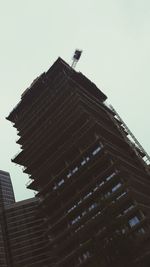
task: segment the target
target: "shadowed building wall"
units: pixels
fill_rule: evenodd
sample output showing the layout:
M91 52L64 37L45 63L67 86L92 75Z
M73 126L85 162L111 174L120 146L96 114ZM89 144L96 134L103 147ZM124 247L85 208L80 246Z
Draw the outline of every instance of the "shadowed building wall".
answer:
M19 202L15 202L14 194L12 185L9 173L4 171L0 171L0 267L23 267L27 266L38 267L43 267L47 266L47 254L46 256L47 248L47 239L45 235L45 230L43 227L43 219L37 216L39 202L37 198L33 198L25 200Z
M7 230L8 228L7 236L9 243L11 253L12 261L12 267L18 267L22 266L23 267L27 266L38 267L47 266L46 247L46 237L43 230L43 220L37 216L38 199L34 198L21 201L9 206L5 210L6 219L7 223Z
M10 175L8 172L1 170L0 171L0 266L3 267L11 266L10 252L9 243L7 236L7 230L8 232L6 221L5 212L5 208L10 205L14 203L15 203L15 199L12 185L10 177Z

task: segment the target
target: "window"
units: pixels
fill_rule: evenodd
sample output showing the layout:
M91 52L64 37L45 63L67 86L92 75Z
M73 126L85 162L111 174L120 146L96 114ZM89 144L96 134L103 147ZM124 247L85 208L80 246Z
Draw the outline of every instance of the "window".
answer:
M92 192L90 192L86 195L85 195L83 199L87 199L91 194L92 196Z
M145 233L145 229L142 227L143 228L139 228L137 232L143 234Z
M86 213L88 212L84 211L82 212L82 216L86 215Z
M81 166L84 166L86 164L86 160L85 159L81 162Z
M67 178L70 178L71 177L71 173L70 171L67 175Z
M97 186L102 187L100 186L104 185L104 181L103 181Z
M78 167L77 166L72 170L72 174L76 173L78 171Z
M122 212L125 214L129 211L132 210L135 206L133 204L131 205Z
M119 183L112 188L112 192L114 192L119 188L120 188L122 184L120 183Z
M58 186L60 186L64 183L64 179L62 179L58 182Z
M71 223L72 225L79 221L80 219L80 214L79 216L72 220Z
M106 181L108 181L112 179L116 174L115 172L110 175L106 177Z
M81 263L87 260L90 256L90 252L88 251L84 252L81 256L80 254L80 257L78 257L79 263Z
M94 156L101 150L101 147L99 145L92 153L93 157Z
M70 208L67 212L68 213L69 213L76 208L76 205L74 205L74 206Z
M88 155L86 158L86 162L88 162L90 159Z
M93 203L89 208L89 212L90 211L96 207L97 205L97 203Z
M109 197L111 193L109 191L105 193L104 196L105 198Z
M138 224L140 221L138 217L136 216L135 216L129 220L129 224L131 228Z
M115 199L118 200L122 197L127 194L127 192L123 192Z
M55 184L53 188L53 190L56 190L57 189L57 185Z

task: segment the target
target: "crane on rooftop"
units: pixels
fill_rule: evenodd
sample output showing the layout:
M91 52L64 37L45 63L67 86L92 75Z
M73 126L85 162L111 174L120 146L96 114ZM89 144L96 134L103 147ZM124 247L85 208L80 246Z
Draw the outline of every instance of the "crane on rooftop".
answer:
M82 53L82 50L76 49L74 53L73 58L72 57L73 61L71 66L74 70L76 66L76 65L80 58Z

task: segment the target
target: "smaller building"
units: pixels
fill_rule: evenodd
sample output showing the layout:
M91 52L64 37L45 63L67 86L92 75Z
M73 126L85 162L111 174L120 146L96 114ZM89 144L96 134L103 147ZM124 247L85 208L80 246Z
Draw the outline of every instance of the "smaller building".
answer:
M10 175L8 172L1 170L0 171L0 266L2 267L6 267L11 266L10 263L10 255L9 242L7 236L7 226L5 212L5 208L10 205L15 203L15 200L14 193L11 180Z
M45 235L45 231L43 225L43 220L37 216L37 208L39 204L38 198L33 198L17 202L15 200L14 193L11 180L9 173L4 171L0 170L0 267L48 267L49 265L47 261L48 258L46 254L47 248L47 240Z
M10 266L15 267L44 267L49 266L47 261L46 248L46 237L44 233L43 224L43 220L37 216L37 212L38 200L35 198L25 200L21 201L9 206L5 208L5 213L7 225L7 236L9 244L11 262Z
M15 203L15 198L13 189L11 180L10 175L8 172L0 170L0 208L5 207L11 204Z

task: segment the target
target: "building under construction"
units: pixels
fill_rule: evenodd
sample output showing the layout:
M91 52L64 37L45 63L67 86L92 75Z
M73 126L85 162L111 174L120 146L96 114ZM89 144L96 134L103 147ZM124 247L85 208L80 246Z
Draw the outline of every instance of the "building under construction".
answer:
M36 191L40 200L39 213L44 218L49 242L49 266L55 267L78 266L92 267L97 266L107 266L116 259L108 254L104 258L105 250L102 246L104 240L109 242L105 211L113 206L113 214L112 221L118 218L123 218L120 226L122 235L131 237L140 242L140 248L134 260L137 266L148 266L149 253L150 211L150 175L148 169L148 156L120 118L113 108L108 107L105 103L107 96L82 74L76 71L59 57L49 70L38 77L22 95L21 100L6 119L11 121L17 129L19 138L17 142L21 147L21 151L12 161L24 167L24 172L29 175L30 181L28 188Z

